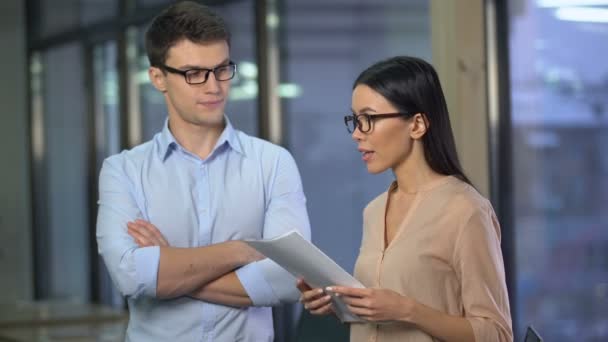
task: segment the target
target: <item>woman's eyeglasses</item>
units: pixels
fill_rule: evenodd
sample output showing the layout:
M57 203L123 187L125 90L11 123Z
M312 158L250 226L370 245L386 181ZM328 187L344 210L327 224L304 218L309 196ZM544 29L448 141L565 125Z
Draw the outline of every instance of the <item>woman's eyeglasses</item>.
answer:
M383 114L372 114L374 115L366 114L353 114L344 116L344 122L346 126L349 133L353 133L357 128L363 133L371 132L372 126L374 121L381 119L387 118L404 117L408 117L412 115L408 113L385 113Z

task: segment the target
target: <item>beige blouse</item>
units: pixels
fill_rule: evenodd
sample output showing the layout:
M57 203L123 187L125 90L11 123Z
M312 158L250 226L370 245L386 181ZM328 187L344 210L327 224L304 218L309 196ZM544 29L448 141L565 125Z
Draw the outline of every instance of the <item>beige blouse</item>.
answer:
M355 276L367 287L390 289L432 308L451 315L463 316L471 323L477 342L513 341L509 303L505 280L504 265L500 245L500 228L491 204L472 187L454 177L444 177L416 193L409 211L390 244L385 250L385 218L388 193L396 187L396 182L385 192L368 204L364 211L364 223L361 249L355 266ZM377 342L438 341L412 325L403 323L374 324L373 323L351 324L351 342Z

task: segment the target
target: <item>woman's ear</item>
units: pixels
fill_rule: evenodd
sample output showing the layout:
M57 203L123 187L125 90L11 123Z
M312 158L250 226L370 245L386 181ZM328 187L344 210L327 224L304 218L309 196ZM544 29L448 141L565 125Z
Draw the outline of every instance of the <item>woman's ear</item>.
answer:
M425 114L421 113L416 113L411 119L412 122L411 127L412 127L410 135L411 135L412 139L421 139L427 131L429 127L429 123L427 118Z
M163 93L166 92L166 78L164 73L159 68L155 67L149 67L148 71L149 77L150 80L153 86L158 90Z

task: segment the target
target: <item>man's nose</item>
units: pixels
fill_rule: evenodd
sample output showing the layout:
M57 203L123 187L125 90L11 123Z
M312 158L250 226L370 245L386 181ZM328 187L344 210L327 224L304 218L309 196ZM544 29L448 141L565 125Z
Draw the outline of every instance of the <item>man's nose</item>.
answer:
M219 82L221 82L216 79L214 72L209 72L206 82L204 83L205 91L211 93L218 93L220 90Z

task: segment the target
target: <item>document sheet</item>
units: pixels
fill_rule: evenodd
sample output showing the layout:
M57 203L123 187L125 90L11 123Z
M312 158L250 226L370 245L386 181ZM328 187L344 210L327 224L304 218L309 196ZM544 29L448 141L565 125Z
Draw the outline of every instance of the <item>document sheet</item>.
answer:
M245 240L245 242L258 251L278 264L297 278L302 278L313 288L324 288L333 285L337 285L350 287L363 288L363 285L314 245L303 238L298 232L294 230L272 239L264 240ZM334 310L339 319L343 322L359 322L363 320L350 312L345 304L340 297L337 297L330 293Z

